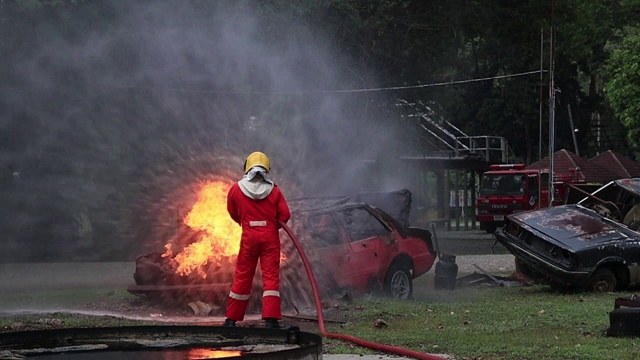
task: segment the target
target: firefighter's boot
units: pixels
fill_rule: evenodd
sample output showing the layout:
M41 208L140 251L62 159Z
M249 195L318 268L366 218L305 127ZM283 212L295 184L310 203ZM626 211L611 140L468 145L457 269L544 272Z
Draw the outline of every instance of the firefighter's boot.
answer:
M268 328L275 329L280 329L281 327L277 319L270 318L266 318L268 319L265 319L266 326L264 327Z

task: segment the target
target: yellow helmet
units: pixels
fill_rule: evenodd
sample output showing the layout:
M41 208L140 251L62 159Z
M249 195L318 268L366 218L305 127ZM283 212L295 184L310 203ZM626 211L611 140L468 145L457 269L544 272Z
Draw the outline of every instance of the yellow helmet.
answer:
M264 168L269 172L270 170L270 161L268 157L264 153L260 152L252 152L246 159L244 164L244 168L245 174L249 172L249 170L255 166L260 166Z

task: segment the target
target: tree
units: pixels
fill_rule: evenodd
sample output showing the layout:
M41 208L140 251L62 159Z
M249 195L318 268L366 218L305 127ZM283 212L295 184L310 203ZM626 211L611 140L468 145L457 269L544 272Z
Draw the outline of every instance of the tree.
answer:
M628 131L627 138L636 148L640 146L640 100L640 58L640 35L636 34L626 37L618 47L613 50L612 55L607 65L607 71L610 75L611 79L606 83L605 88L606 95L608 100L618 117L622 120Z

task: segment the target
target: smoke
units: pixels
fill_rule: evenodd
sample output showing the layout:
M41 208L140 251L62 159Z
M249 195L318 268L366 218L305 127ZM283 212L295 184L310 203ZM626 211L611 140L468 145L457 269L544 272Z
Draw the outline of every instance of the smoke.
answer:
M331 39L331 34L280 9L253 2L219 1L163 1L107 2L67 4L58 8L27 12L23 19L15 9L15 50L4 60L11 65L2 74L6 81L0 92L0 149L2 212L0 227L5 248L0 261L118 260L131 259L148 243L163 242L164 231L175 222L175 208L191 194L198 183L215 177L235 178L241 176L242 161L248 153L260 149L271 157L274 177L286 196L337 194L355 190L364 191L403 185L397 182L387 183L370 161L398 146L395 128L387 121L394 114L383 109L384 94L367 92L335 92L340 89L375 87L375 76L347 57Z

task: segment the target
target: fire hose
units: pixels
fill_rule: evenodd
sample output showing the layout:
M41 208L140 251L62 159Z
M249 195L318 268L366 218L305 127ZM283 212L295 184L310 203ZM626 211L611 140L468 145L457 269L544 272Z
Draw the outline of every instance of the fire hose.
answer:
M353 343L357 345L384 352L413 358L423 360L442 360L443 358L434 355L411 350L409 349L386 345L364 340L347 335L341 334L330 333L325 330L324 320L319 293L316 281L308 259L300 243L297 238L286 224L280 221L279 224L282 228L292 240L301 257L311 284L317 313L317 318L319 326L320 335L324 337L346 341Z

